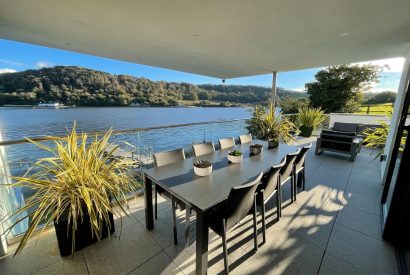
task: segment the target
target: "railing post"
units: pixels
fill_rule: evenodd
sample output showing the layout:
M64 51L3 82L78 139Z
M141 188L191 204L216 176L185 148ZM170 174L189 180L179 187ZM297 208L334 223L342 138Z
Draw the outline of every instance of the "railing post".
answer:
M370 105L367 106L367 110L366 114L369 114L370 112Z

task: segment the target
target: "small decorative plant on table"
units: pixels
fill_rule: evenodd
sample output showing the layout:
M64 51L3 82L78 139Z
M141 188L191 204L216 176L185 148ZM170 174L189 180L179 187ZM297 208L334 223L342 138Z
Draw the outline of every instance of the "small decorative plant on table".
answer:
M315 128L322 124L326 117L325 118L324 112L319 108L303 107L298 110L297 118L296 116L296 122L299 126L300 131L300 135L304 137L310 137L312 134Z
M109 147L109 141L112 131L110 130L100 138L96 135L90 141L85 133L78 135L74 124L73 128L66 138L54 140L54 146L49 146L30 140L41 149L46 151L52 156L40 159L21 177L11 177L16 181L8 187L27 187L34 191L34 195L25 201L25 205L14 212L8 215L8 220L14 222L5 233L6 234L22 220L29 219L29 225L20 242L15 254L19 254L25 247L36 229L42 224L41 234L49 225L54 224L61 256L69 255L80 249L109 235L114 232L114 224L113 215L128 214L123 205L126 200L126 196L140 188L140 184L135 176L133 169L136 163L131 160L114 158L113 153L118 147ZM114 207L112 202L116 203L119 207Z
M261 153L263 149L263 145L259 144L251 144L250 147L250 154L253 155L257 155Z
M231 163L240 163L242 161L243 157L243 153L241 151L237 150L234 150L228 153L228 161Z
M210 161L204 160L199 160L194 163L194 173L199 176L206 176L212 173L212 164Z
M250 133L255 136L259 139L268 141L268 145L269 149L278 147L280 142L287 144L291 143L295 140L292 133L298 133L299 131L296 126L292 123L288 117L281 114L275 114L275 109L272 102L268 110L263 106L259 105L255 106L252 112L252 117L247 123L247 128Z

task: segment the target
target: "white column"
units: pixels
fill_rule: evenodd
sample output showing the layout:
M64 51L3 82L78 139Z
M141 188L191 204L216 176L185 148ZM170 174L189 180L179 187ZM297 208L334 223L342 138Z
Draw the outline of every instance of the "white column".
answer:
M385 146L384 153L387 157L387 160L381 164L382 182L384 185L386 178L388 170L386 166L390 163L393 149L394 141L396 139L398 128L400 121L400 116L402 112L405 99L405 94L407 90L407 86L410 80L410 50L406 57L401 76L397 96L394 104L394 108L392 118L388 135Z
M272 102L275 107L276 104L276 86L277 76L277 72L275 71L273 72L272 73Z

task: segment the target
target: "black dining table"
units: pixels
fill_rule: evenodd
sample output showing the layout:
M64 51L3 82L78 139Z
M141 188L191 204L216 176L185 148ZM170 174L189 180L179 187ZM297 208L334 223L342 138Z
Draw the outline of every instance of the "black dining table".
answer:
M280 162L285 155L296 151L296 147L280 144L278 148L268 149L267 142L263 141L255 140L251 143L257 143L263 145L263 149L262 154L251 156L249 147L250 143L241 144L231 148L223 150L218 150L214 152L200 156L191 158L160 167L151 168L145 171L144 191L145 205L146 228L151 231L154 227L153 206L153 195L152 197L153 184L158 185L167 191L176 198L182 201L195 210L196 216L196 274L206 274L208 266L208 215L210 210L216 205L227 199L229 193L232 187L245 183L253 179L261 172L267 171L271 166ZM212 162L213 166L213 170L211 174L204 177L200 177L194 174L193 165L196 160L207 160ZM228 152L235 149L243 152L243 159L240 163L234 164L228 162L227 158Z

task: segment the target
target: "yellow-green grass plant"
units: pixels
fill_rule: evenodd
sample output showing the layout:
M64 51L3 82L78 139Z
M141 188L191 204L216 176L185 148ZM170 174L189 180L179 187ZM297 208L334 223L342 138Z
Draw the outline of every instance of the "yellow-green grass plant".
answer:
M389 123L383 120L379 121L380 127L376 128L369 128L365 129L362 133L365 137L363 142L364 146L373 150L376 150L377 152L375 159L379 157L384 153L384 149L386 144L388 134L390 126ZM399 150L403 151L405 145L406 135L401 138ZM385 115L391 122L392 116L392 109L386 109L385 111Z
M140 184L133 171L136 162L130 160L113 158L112 154L118 147L114 147L107 153L107 148L112 131L111 129L99 138L97 134L90 139L86 133L77 134L74 122L73 128L66 138L53 141L53 146L49 146L30 140L35 145L49 153L50 157L42 158L36 161L22 177L11 177L15 182L7 188L22 187L28 187L35 191L34 195L28 199L23 207L8 215L7 219L15 222L5 231L5 235L16 225L24 219L29 219L30 223L27 230L24 234L14 255L19 254L26 246L30 238L41 223L45 224L38 235L39 237L52 222L58 222L64 213L68 213L68 225L72 233L72 252L75 251L75 233L79 222L88 217L91 227L91 234L100 241L105 227L110 229L114 226L110 221L109 217L111 213L117 216L128 215L124 204L127 200L125 196L140 188Z
M319 108L307 107L303 107L298 110L298 113L296 119L296 123L299 127L302 136L306 137L310 137L311 136L314 129L323 123L326 118L324 111Z
M281 112L279 115L275 113L275 108L271 102L268 110L264 107L259 105L255 106L253 110L251 119L247 123L247 129L251 134L259 139L266 140L273 143L278 144L282 142L286 144L289 144L295 141L293 134L298 132L297 128L288 116L283 116Z

